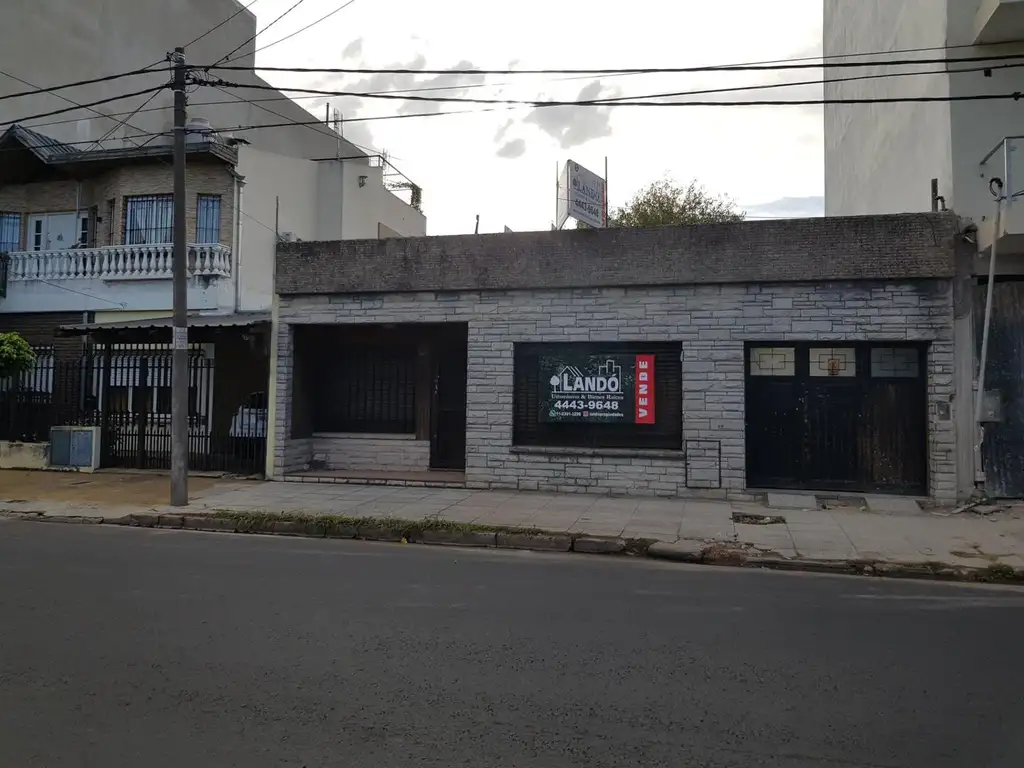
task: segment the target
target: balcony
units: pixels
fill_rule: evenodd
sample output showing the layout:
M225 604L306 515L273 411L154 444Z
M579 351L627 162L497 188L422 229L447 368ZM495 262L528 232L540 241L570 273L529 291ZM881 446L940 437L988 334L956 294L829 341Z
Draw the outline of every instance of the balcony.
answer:
M142 280L170 280L172 276L172 244L132 245L47 251L31 251L11 252L8 256L7 272L10 283L21 281L40 281L51 282L73 280L125 281ZM230 248L216 244L204 245L188 245L188 273L190 277L230 277L232 265Z
M980 45L1002 43L1016 41L1024 41L1024 0L981 0L980 7L975 17L973 44Z

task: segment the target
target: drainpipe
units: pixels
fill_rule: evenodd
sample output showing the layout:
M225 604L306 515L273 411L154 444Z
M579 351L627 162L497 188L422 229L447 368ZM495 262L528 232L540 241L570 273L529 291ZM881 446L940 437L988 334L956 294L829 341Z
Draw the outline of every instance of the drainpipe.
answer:
M76 203L75 226L75 244L80 246L81 230L81 208L82 186L82 182L78 179L76 182Z
M234 313L240 312L241 277L240 267L241 261L242 213L244 178L236 174L235 195L235 226L234 249Z
M981 455L984 433L982 421L990 331L996 269L997 251L1001 226L1003 201L1008 194L1012 196L1012 190L1004 194L1004 183L994 178L991 187L998 188L994 226L994 233L989 262L988 278L979 368L976 390L974 429L976 437L975 454L975 479L978 484L984 483L985 479Z

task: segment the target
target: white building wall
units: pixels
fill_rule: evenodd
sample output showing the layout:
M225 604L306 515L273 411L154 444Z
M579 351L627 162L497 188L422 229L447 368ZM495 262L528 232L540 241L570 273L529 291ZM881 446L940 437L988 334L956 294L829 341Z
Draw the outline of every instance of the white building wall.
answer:
M279 232L293 232L297 238L305 240L317 239L316 216L318 201L317 164L302 159L264 152L248 147L240 147L238 172L245 177L241 205L241 247L238 274L240 282L240 311L258 311L270 309L273 297L273 282L276 241L274 228L276 219Z
M139 0L130 3L107 0L18 0L4 3L0 39L4 71L42 87L105 76L153 65L177 46L183 46L226 20L243 7L237 0ZM312 115L274 90L228 89L240 99L236 104L202 106L204 102L225 101L232 97L207 86L190 95L190 115L208 118L218 128L311 120ZM152 75L131 77L78 88L0 102L0 122L21 121L24 117L71 106L61 93L82 104L167 83L168 71L162 68ZM325 125L319 130L291 127L246 131L244 135L258 149L309 159L335 155L338 140ZM250 11L244 11L185 50L189 62L210 65L256 33L256 18ZM97 139L119 124L88 109L25 123L30 126L62 121L39 128L46 134L66 142ZM172 124L172 94L165 90L130 119L131 128L116 128L114 140L127 133L167 131ZM129 111L142 106L149 94L94 107L104 115ZM214 73L236 83L268 85L251 71ZM30 89L22 82L0 75L0 96ZM230 64L252 66L255 43L249 42L235 55L246 54ZM277 97L264 105L279 115L243 101ZM355 146L343 141L345 155L365 154Z
M426 218L421 212L413 208L383 185L382 168L366 166L353 162L345 162L343 170L343 194L346 204L343 211L343 225L344 239L377 239L379 230L377 224L382 224L389 229L405 237L426 235ZM367 176L364 186L360 186L360 176Z
M426 234L426 217L384 186L381 168L358 161L320 161L318 182L319 198L317 204L318 215L316 235L317 240L378 239L380 224L401 236L422 236Z
M1024 124L1019 101L996 100L920 104L832 105L825 106L826 215L847 215L930 210L930 180L936 178L947 207L980 224L994 214L994 203L987 184L992 175L1003 177L1001 155L983 169L979 162L1006 136L1024 134ZM966 58L1024 53L1024 45L972 46L981 0L825 0L824 49L825 56L913 49L951 47L948 56ZM1012 93L1024 90L1022 69L1000 67L995 61L989 77L980 71L956 72L960 69L977 70L977 64L951 64L943 74L906 76L826 84L826 97L949 97ZM826 68L827 79L859 76L879 72L941 70L937 64L916 67L848 69ZM903 58L937 58L943 56L941 49L897 55ZM1018 172L1024 178L1024 161Z
M168 312L172 306L172 283L171 279L110 281L92 278L78 278L71 280L47 281L40 280L9 281L6 298L0 300L0 313L103 311L130 310ZM230 312L233 301L231 280L224 278L191 278L188 285L187 298L189 310Z
M1004 177L1003 157L1001 153L982 168L980 162L1004 137L1024 135L1024 114L1021 102L1012 100L954 102L950 105L952 145L951 151L953 188L950 204L958 213L980 224L994 215L994 199L989 190L989 179L993 176ZM985 94L1004 94L1024 91L1024 68L998 68L1002 62L995 62L989 78L980 73L951 76L950 95L961 96ZM973 42L977 12L981 0L952 0L948 7L949 45L961 45ZM960 57L1024 54L1024 42L1020 45L978 46L954 50L953 55ZM1013 169L1018 179L1024 179L1024 160L1019 159ZM1013 184L1019 192L1023 185Z
M940 193L949 195L952 178L949 104L919 104L825 105L825 202L826 216L923 211L931 208L930 179L940 178ZM936 47L946 45L946 0L824 0L823 48L825 57L853 54ZM880 98L902 96L948 96L950 82L944 74L826 83L825 98ZM893 72L892 67L839 68L826 66L826 80Z
M348 161L329 160L316 163L317 177L316 226L311 239L322 240L343 240L343 207L344 197L344 188L343 167ZM368 164L359 164L368 168Z

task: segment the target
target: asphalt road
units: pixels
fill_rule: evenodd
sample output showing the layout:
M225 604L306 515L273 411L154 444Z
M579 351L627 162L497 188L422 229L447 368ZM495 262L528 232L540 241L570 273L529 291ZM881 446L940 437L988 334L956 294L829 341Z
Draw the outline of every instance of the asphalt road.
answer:
M646 561L31 523L0 520L0 766L78 767L333 766L611 767L636 766L825 766L1018 767L1024 763L1024 592L1011 590L677 566Z

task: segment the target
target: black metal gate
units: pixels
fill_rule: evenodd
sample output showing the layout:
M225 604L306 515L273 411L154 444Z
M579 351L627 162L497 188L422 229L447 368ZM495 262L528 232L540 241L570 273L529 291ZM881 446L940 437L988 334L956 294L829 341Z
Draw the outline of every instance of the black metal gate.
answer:
M994 498L1024 498L1024 281L1003 278L996 281L994 289L985 389L998 392L1001 400L1001 420L984 424L984 437L982 445L982 462L986 477L985 490ZM974 304L976 341L980 356L987 286L983 283L978 286Z
M101 427L101 463L104 467L138 469L170 469L171 349L166 345L120 345L90 349L81 359L56 360L51 349L37 349L36 366L13 380L0 381L0 440L43 442L49 440L50 427L63 425L96 426ZM201 345L190 351L188 370L189 394L188 447L190 469L260 475L264 470L268 413L264 379L247 380L246 372L238 376L232 366L221 366L221 380L216 389L215 359L204 354Z
M926 346L915 344L848 344L779 343L775 344L748 344L746 352L746 447L748 487L924 494L927 488Z
M99 382L98 397L103 466L139 469L169 469L171 448L171 400L172 354L168 347L137 347L123 345L93 357L94 380ZM215 403L215 359L205 356L198 347L188 355L188 442L189 468L202 471L224 471L248 474L264 470L267 420L266 402Z

